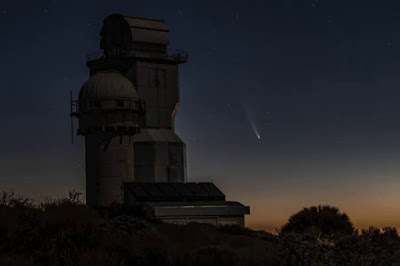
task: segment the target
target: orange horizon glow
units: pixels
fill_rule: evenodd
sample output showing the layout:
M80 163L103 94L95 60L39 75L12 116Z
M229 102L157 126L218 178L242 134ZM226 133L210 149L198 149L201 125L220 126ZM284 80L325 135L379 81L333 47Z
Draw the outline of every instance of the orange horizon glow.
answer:
M366 229L371 226L379 228L388 227L395 227L400 233L400 207L385 208L384 205L380 206L377 204L370 204L370 208L365 208L354 205L356 204L346 206L345 204L339 206L328 202L327 205L338 207L341 212L345 212L349 217L354 226L355 229ZM282 210L277 209L272 206L268 207L256 204L251 207L251 214L246 217L246 226L254 230L264 230L271 233L276 233L276 229L280 229L288 220L290 216L296 213L305 207L315 206L320 204L309 204L302 207L299 206L293 207L288 206ZM271 211L261 211L262 209ZM323 203L324 206L327 203Z

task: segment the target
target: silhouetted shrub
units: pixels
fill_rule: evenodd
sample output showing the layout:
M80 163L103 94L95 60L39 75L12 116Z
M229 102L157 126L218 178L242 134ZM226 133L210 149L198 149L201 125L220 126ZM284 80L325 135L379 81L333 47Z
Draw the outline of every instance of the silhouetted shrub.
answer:
M159 222L151 211L151 209L146 207L147 206L142 204L132 205L128 205L116 203L114 203L109 207L100 207L96 208L96 210L102 218L106 218L106 219L125 215L127 216L131 216L139 218L141 218L157 223Z
M230 234L243 235L251 235L252 233L252 231L246 228L244 228L238 225L224 225L226 226L221 226L217 228L218 231Z
M240 260L241 260L240 256L235 252L235 250L222 247L216 247L211 246L207 247L202 247L193 251L189 255L187 259L188 263L190 261L189 265L194 266L222 265L229 265L233 266L241 264Z
M123 236L123 235L128 236L144 234L151 231L155 230L155 225L152 223L142 218L135 217L131 216L124 215L122 216L117 216L112 218L105 223L100 225L98 229L104 231Z
M85 206L84 201L82 197L83 194L74 189L71 191L69 191L68 196L63 198L55 199L51 198L47 198L42 202L39 203L39 207L42 209L45 209L53 207L66 206Z
M15 194L15 192L9 192L3 191L1 192L0 193L0 206L5 207L10 207L14 208L19 207L32 207L32 200L29 198L23 197L19 195Z
M295 214L290 217L288 223L284 225L281 229L281 234L294 233L302 234L306 233L316 235L326 235L324 236L339 234L352 234L354 230L353 226L348 216L344 213L340 213L338 208L329 206L324 206L320 205L318 206L313 206L309 208L305 208L299 212Z
M158 222L143 206L127 207L116 203L109 208L93 209L84 205L80 198L80 194L72 191L67 198L46 201L38 206L33 205L31 200L11 193L0 194L0 265L15 266L54 266L102 265L137 266L150 266L154 265L173 266L192 266L213 265L217 266L308 265L400 265L400 241L396 229L388 227L380 229L372 227L361 231L360 234L352 234L353 228L347 216L339 212L337 208L322 206L307 208L292 216L280 235L273 235L263 231L256 231L235 226L218 227L208 224L192 223L185 225L175 225Z

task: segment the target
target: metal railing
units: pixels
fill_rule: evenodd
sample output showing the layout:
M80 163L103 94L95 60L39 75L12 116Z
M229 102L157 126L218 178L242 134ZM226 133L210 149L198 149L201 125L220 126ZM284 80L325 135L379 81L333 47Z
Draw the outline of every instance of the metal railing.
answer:
M166 53L168 57L169 56L179 57L183 57L187 58L188 56L188 52L186 50L182 49L168 48Z
M146 123L145 110L145 102L142 100L137 98L123 97L117 98L86 99L82 100L71 100L71 124L72 144L74 131L72 117L76 117L79 118L79 122L78 135L85 135L93 133L103 132L112 133L118 135L133 135L140 132L140 128L144 127ZM99 116L103 118L103 121L100 125L98 120ZM114 114L120 114L115 117Z
M124 111L140 113L145 113L145 103L143 100L136 98L128 98L120 97L118 98L105 98L97 99L75 100L71 101L71 116L78 116L84 113L89 113L95 111L109 112L118 111Z
M161 56L167 58L174 58L172 59L181 58L182 60L186 60L188 56L188 51L181 49L167 48L164 53L162 50L156 49L147 48L140 50L124 51L120 50L108 51L106 56L103 51L98 51L92 52L87 54L86 58L87 62L92 61L103 58L107 58L128 56L137 56L154 57Z

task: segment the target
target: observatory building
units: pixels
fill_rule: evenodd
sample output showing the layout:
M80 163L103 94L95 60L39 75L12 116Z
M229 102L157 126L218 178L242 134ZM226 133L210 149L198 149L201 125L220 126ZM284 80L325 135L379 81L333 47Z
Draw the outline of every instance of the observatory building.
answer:
M114 202L129 204L142 204L149 208L158 219L173 223L204 222L216 224L236 224L244 226L244 215L249 213L249 208L237 202L225 201L225 196L213 183L188 183L186 169L186 146L174 131L174 120L179 108L179 64L186 63L188 56L185 51L169 49L169 26L162 20L132 17L114 14L105 19L101 34L100 52L88 54L87 65L90 70L90 78L81 88L78 100L72 101L71 115L79 118L79 127L76 133L85 137L86 179L86 192L87 204L94 207L110 205Z

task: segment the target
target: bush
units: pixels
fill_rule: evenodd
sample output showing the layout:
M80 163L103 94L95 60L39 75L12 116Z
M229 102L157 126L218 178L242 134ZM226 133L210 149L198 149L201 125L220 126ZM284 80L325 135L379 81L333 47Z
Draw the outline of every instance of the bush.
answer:
M320 205L318 206L313 206L309 208L305 208L299 212L295 214L290 217L288 223L284 225L281 229L281 233L284 234L293 233L302 234L306 233L314 235L319 235L328 236L340 234L352 234L354 230L353 226L348 216L344 213L340 213L338 208L325 205L325 206Z
M3 192L0 192L0 206L5 207L9 207L13 208L20 207L32 207L32 201L30 198L26 198L16 194L12 190L12 192L1 191Z
M11 193L0 193L0 265L29 265L66 266L91 265L150 266L154 265L177 266L227 265L231 266L286 265L400 265L400 240L396 229L388 227L380 229L371 227L353 235L353 227L348 217L336 208L328 206L321 206L306 208L292 216L283 228L281 235L274 235L261 231L256 231L235 226L218 227L207 224L191 223L187 225L175 225L158 222L143 206L128 207L116 203L109 208L93 209L85 206L80 199L80 194L72 190L68 198L51 200L37 206L33 205L31 200Z

